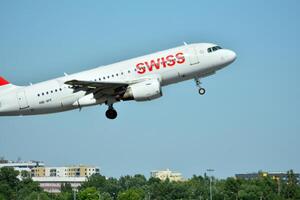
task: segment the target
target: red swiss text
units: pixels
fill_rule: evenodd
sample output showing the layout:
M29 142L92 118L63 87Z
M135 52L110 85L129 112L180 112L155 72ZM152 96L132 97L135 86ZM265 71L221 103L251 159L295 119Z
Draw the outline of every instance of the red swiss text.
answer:
M139 63L136 65L137 73L142 74L143 74L148 71L150 72L154 70L158 70L162 68L171 67L177 64L183 64L185 61L184 53L180 52L174 55L170 55L152 60Z

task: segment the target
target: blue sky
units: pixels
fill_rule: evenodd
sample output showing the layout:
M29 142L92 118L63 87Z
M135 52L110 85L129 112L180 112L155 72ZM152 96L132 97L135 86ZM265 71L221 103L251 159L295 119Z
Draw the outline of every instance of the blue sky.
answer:
M8 159L41 160L52 166L75 164L89 164L99 166L104 175L117 177L121 175L140 173L149 176L150 170L168 168L182 172L185 177L189 177L193 174L203 174L208 167L215 169L214 175L218 177L232 176L236 173L251 172L260 170L281 171L292 169L300 172L299 146L300 132L300 97L299 60L300 32L299 17L300 2L296 0L250 1L231 0L227 1L128 1L124 2L102 1L27 1L0 1L0 75L17 85L26 85L61 76L65 73L73 73L181 45L184 40L189 43L198 42L212 42L233 50L239 55L235 63L214 75L203 80L203 85L207 91L206 96L199 96L193 80L163 88L164 97L154 101L142 103L128 102L115 105L119 113L118 119L113 121L107 120L104 115L107 106L97 106L63 113L39 116L23 117L0 117L0 155Z

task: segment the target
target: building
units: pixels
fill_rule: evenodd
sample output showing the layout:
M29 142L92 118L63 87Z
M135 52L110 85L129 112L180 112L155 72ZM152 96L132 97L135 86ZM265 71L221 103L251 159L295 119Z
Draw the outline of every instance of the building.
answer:
M94 166L78 165L69 166L61 167L45 167L45 164L43 162L35 161L31 161L25 162L17 161L17 162L0 159L0 167L11 167L20 172L18 178L21 179L21 172L26 170L34 181L39 182L41 188L48 192L56 193L60 192L62 184L69 183L73 189L77 189L83 182L87 181L88 177L94 174L99 174L100 172L99 168Z
M279 179L284 180L284 181L288 179L288 174L285 172L259 172L257 173L252 173L240 174L236 174L235 177L237 178L250 180L258 178L264 176L262 177L266 177L268 176L274 179ZM294 174L299 182L300 182L300 174L298 173L296 173Z
M94 174L99 174L100 172L99 168L92 166L78 165L78 166L58 167L37 167L32 169L31 172L31 176L34 177L88 177Z
M100 171L98 167L81 165L73 165L75 166L57 167L36 167L31 169L31 175L33 180L39 182L41 189L42 187L45 191L53 193L57 193L60 192L60 191L62 184L69 183L73 189L75 189L80 186L83 182L87 181L87 178L94 174L98 174L101 172Z
M159 170L151 171L150 176L153 178L157 178L164 181L167 179L169 179L171 181L184 181L184 179L181 173L177 172L174 172L168 169L164 170Z
M29 161L25 162L19 161L15 161L1 160L0 164L0 168L5 167L11 167L15 169L13 170L19 171L19 175L18 178L21 179L21 173L22 171L26 171L30 174L33 168L35 168L44 167L44 163L39 161Z
M69 177L50 176L46 177L32 177L33 181L39 182L40 187L43 188L44 191L52 193L59 193L61 189L62 184L69 183L73 189L73 190L77 190L77 189L83 182L87 181L87 177Z

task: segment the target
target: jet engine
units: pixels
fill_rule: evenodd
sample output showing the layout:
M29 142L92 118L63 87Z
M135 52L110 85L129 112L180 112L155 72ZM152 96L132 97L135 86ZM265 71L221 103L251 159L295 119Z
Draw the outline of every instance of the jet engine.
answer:
M151 79L149 80L145 80L145 81L130 85L127 89L122 98L122 100L128 100L143 101L147 101L152 100L158 98L162 96L160 81L156 79Z

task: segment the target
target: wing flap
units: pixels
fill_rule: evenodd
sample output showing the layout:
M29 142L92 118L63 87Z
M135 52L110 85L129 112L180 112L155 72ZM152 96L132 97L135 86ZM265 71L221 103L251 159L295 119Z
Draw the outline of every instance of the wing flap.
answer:
M73 79L75 80L70 80L65 82L65 84L70 85L76 90L86 91L88 93L94 93L95 96L103 96L107 95L112 96L118 95L120 91L124 91L124 89L126 89L128 85L127 83L117 82L101 82L87 81L77 80Z

